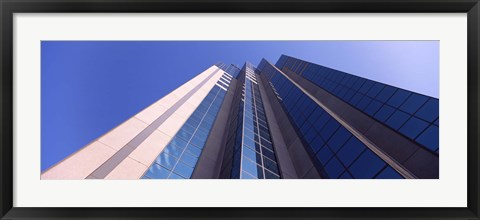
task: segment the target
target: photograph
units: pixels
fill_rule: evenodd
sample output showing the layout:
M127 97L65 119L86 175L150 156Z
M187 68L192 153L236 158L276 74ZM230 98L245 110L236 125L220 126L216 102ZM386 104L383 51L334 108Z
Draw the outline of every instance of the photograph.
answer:
M154 181L160 179L260 179L377 179L439 179L439 40L347 40L330 41L326 40L186 41L97 41L43 40L41 44L41 166L37 176L42 180L125 180Z
M257 219L480 219L479 166L480 87L479 42L480 0L378 1L374 0L344 1L318 0L307 1L277 0L254 1L156 0L90 0L86 1L46 0L0 0L1 16L0 65L2 140L0 151L0 219Z

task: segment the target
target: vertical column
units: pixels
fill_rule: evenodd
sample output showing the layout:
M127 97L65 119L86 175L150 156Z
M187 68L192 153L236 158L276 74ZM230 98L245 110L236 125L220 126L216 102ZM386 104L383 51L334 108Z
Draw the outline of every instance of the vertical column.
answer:
M240 109L237 116L236 129L233 135L229 137L230 141L227 147L232 149L227 149L229 153L224 161L228 165L223 167L222 178L229 178L254 179L263 179L280 178L280 171L277 163L277 159L271 138L263 103L260 93L255 73L255 67L248 63L242 68L244 82L243 86L244 88L241 101L239 104ZM232 171L225 171L230 169Z

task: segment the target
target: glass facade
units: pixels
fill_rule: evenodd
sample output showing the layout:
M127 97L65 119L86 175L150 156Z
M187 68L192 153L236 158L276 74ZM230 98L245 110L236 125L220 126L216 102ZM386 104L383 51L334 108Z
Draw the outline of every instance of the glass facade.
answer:
M307 151L323 178L356 178L365 179L376 178L389 179L404 178L367 147L336 120L323 109L313 100L270 64L263 59L259 66L261 73L266 75L270 79L270 84L277 95L279 100L301 139Z
M56 178L65 176L65 170L81 178L94 179L133 179L137 178L148 179L271 179L294 178L357 179L403 179L408 178L439 179L439 100L412 92L283 55L275 65L263 59L257 67L247 62L241 69L234 65L217 63L170 95L150 106L87 146L88 150L66 160L42 175L42 178ZM81 162L86 156L97 152L104 145L118 150L114 152L102 152L102 157L96 156L98 165L88 176L81 176L94 165L85 166ZM141 164L131 164L127 158L133 159ZM182 121L171 118L182 114ZM191 97L200 97L192 104ZM151 141L162 137L158 144ZM82 171L77 175L72 168ZM159 138L159 132L167 135Z
M240 69L236 66L232 64L227 64L220 62L214 65L218 66L217 67L221 69L230 74L233 78L237 78L238 74L240 73Z
M255 67L248 63L242 70L245 73L242 94L242 98L238 105L239 109L237 114L235 134L230 137L230 141L226 145L231 147L232 151L227 154L226 162L230 166L224 166L223 178L242 179L277 179L281 177L277 163L276 157L271 138L262 100L256 78Z
M378 121L382 123L422 146L427 150L438 155L439 147L439 99L423 95L349 74L343 72L307 62L294 58L282 55L276 64L278 68L285 72L290 71L301 76L346 102Z
M282 176L278 160L264 108L264 103L259 88L265 86L273 92L272 99L277 99L288 118L286 118L293 127L311 161L321 178L340 179L401 179L410 177L404 173L400 175L398 164L388 159L389 155L383 155L358 134L353 134L349 125L338 121L334 113L328 111L301 88L278 70L280 69L287 74L297 74L313 83L372 118L397 131L399 135L408 138L433 154L438 155L438 99L429 97L338 71L285 56L282 56L275 66L269 63L265 59L260 62L258 69L248 62L240 69L235 66L221 63L215 64L221 69L228 72L223 75L175 136L148 169L142 178L147 179L179 178L186 179L191 178L228 89L232 80L236 79L229 115L226 122L225 144L218 176L224 179L280 179ZM261 85L258 82L260 75L264 75L269 82Z
M209 92L185 123L168 144L142 177L144 179L186 179L190 178L195 168L218 112L222 104L227 91L224 87L228 88L230 82L228 74L226 72L217 82L217 83Z

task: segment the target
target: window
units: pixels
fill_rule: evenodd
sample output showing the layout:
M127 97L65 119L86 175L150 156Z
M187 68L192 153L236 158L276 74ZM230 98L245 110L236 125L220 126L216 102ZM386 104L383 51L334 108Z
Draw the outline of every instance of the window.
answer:
M358 102L360 102L363 97L364 96L359 93L356 93L349 102L353 105L356 106Z
M430 122L432 122L436 119L438 118L439 113L439 103L438 99L436 99L430 98L418 111L415 115L418 117Z
M345 169L338 159L335 157L333 157L327 164L324 169L329 177L330 178L338 178L342 173Z
M167 145L163 151L164 152L167 154L178 158L182 153L184 148L181 148L171 144Z
M384 103L395 93L396 89L396 88L386 85L385 86L381 92L376 96L376 99L383 103Z
M397 90L394 94L386 103L396 108L398 108L407 98L411 93L407 91L401 89L397 89Z
M410 114L414 114L427 100L428 98L425 96L413 93L412 94L401 106L400 109Z
M411 116L401 111L397 110L386 122L386 124L396 130L400 128L410 117Z
M364 110L370 103L373 100L367 96L364 96L356 105L356 107L360 109L360 110Z
M377 94L379 94L382 89L383 89L384 85L379 83L375 83L367 93L367 95L373 98L377 96Z
M412 139L415 139L417 135L425 129L428 125L429 124L415 117L411 117L401 128L399 131Z
M365 150L362 154L351 166L349 170L353 177L359 179L368 179L372 178L385 166L385 162L384 162L370 150Z
M377 179L403 179L403 177L399 174L394 169L389 166L387 166L382 172L375 177Z
M330 118L330 119L327 123L323 128L320 133L320 134L324 140L328 140L330 137L336 130L340 125L334 118Z
M352 136L345 144L343 148L341 148L337 155L344 165L348 167L365 149L365 148L364 144L360 142L357 138L353 137Z
M315 138L309 145L312 151L312 155L317 153L324 145L325 144L323 140L320 136L316 136Z
M374 99L364 111L368 114L372 116L381 108L382 105L383 104L375 100Z
M439 145L439 129L438 127L434 125L430 125L416 140L417 141L432 151L436 151L438 149Z
M175 168L174 167L174 172L185 178L190 178L193 171L193 168L188 166L185 164L181 162L178 162Z
M168 177L169 173L169 171L163 167L159 165L154 163L152 166L150 166L146 174L145 175L146 177L154 179L163 179Z
M366 94L369 89L374 85L374 82L369 80L366 80L366 81L363 85L358 91L364 94Z
M350 132L345 129L343 126L339 127L333 136L332 136L328 142L328 144L333 151L336 152L340 149L347 140L352 136Z
M163 152L157 158L155 162L156 163L163 166L163 167L167 168L171 170L175 165L177 161L177 158L174 157L167 154Z
M184 152L180 158L180 162L181 161L191 167L195 167L197 160L197 158L191 154L186 152Z
M391 107L387 105L383 105L383 106L374 116L376 119L383 122L386 121L395 110Z
M332 158L334 154L333 153L327 145L325 145L316 155L317 160L323 165L324 165Z

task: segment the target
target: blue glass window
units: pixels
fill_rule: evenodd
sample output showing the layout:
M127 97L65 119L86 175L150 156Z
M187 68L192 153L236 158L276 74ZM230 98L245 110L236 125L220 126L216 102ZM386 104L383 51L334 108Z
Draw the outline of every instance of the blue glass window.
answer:
M374 82L369 80L366 80L366 81L363 85L359 90L359 92L364 93L362 94L366 94L369 89L373 86Z
M435 99L431 98L421 107L415 115L421 118L430 122L432 122L436 119L438 118L439 112L439 103L438 99Z
M357 77L358 80L356 81L352 87L353 90L357 90L368 80L366 80L362 78Z
M387 101L394 93L396 90L396 88L386 85L383 89L376 97L376 99L383 103Z
M189 144L186 150L186 152L187 152L197 157L199 157L201 153L201 150L198 148L190 144Z
M333 153L329 148L329 147L325 145L317 154L316 157L321 163L321 164L325 165L330 159L333 155Z
M333 118L330 118L330 119L327 123L323 128L320 133L320 134L324 140L328 140L332 134L336 131L339 126L340 128L340 124Z
M411 117L401 128L399 131L412 139L413 139L428 126L428 123L424 122L424 121L419 119L415 117Z
M185 148L181 148L171 144L170 144L166 146L163 152L170 155L174 156L178 158L182 153L184 149Z
M242 174L243 179L258 179L255 177L251 175L253 174L250 174L247 172L243 171Z
M371 151L370 150L366 150L351 166L349 170L350 172L354 177L354 178L361 179L370 179L374 177L385 165L385 163Z
M267 170L265 170L265 178L268 179L279 179L279 176L275 175Z
M186 141L180 138L176 137L172 139L170 143L172 145L174 145L180 148L182 148L186 147L187 143Z
M384 85L379 83L375 83L372 87L367 93L367 95L373 98L377 96L377 94L379 94L382 89L383 89Z
M350 165L365 149L365 148L364 144L354 137L351 137L345 144L343 148L339 151L337 155L342 162L345 166L350 166Z
M162 179L167 178L170 172L166 169L157 164L154 163L152 166L150 166L145 175L146 177L154 179Z
M394 107L398 108L407 98L411 93L407 91L400 89L398 89L394 94L386 103Z
M193 134L195 130L195 127L191 126L187 124L186 123L183 127L182 125L182 129L180 129L190 134Z
M349 171L346 171L338 178L343 179L353 179L353 177L347 172Z
M169 177L167 178L172 179L185 179L185 178L181 176L174 173L171 173Z
M347 90L343 97L344 100L349 100L356 94L351 90Z
M356 107L362 110L363 110L369 105L372 100L372 99L367 96L365 96L357 103Z
M177 161L178 160L174 157L169 155L162 152L156 160L155 163L159 164L166 168L171 169L174 167Z
M387 166L382 172L375 177L377 179L403 179L403 177L399 174L394 169L389 166Z
M206 141L206 139L204 138L202 138L195 136L194 137L193 136L191 140L190 144L191 143L197 147L202 149Z
M313 141L317 136L318 134L316 130L315 129L311 129L305 134L304 135L304 139L309 143L313 142ZM333 130L332 134L334 132Z
M356 81L356 77L350 76L352 75L348 75L342 80L343 84L344 85L348 87L352 86L355 81Z
M190 178L191 175L193 171L193 168L188 166L185 164L181 162L179 162L174 169L174 172L180 175L185 178Z
M242 152L244 156L254 161L256 160L257 156L255 150L254 150L249 147L245 147L247 148L242 148Z
M342 173L345 169L343 166L336 157L333 157L327 164L324 169L329 177L330 178L338 178Z
M322 114L322 111L321 110L318 106L314 108L312 112L309 116L307 121L312 122L312 123L316 121Z
M328 144L333 151L336 152L340 149L347 140L352 136L350 132L348 131L343 127L339 127L335 133L330 139L328 142Z
M413 114L426 102L428 98L425 96L413 93L412 94L401 106L400 109L408 113Z
M388 119L395 110L391 107L387 105L383 105L380 109L374 116L376 119L383 122Z
M274 161L276 160L275 156L273 152L264 148L263 147L262 153L263 155L270 159Z
M439 129L437 126L433 125L432 124L429 128L424 131L416 140L420 143L427 147L429 149L433 151L435 151L438 149L439 143Z
M317 131L320 131L326 124L330 118L330 116L326 113L325 113L321 115L313 125Z
M397 110L394 114L390 116L390 117L386 122L389 126L395 129L399 129L409 118L411 116L401 111Z
M359 93L356 93L352 98L350 101L351 104L356 106L357 103L360 102L360 101L363 97L364 96Z
M311 149L313 154L317 153L321 148L322 147L323 147L325 143L324 143L323 139L319 136L316 136L315 138L310 144Z
M381 107L382 105L383 104L375 100L373 100L365 110L366 113L370 115L374 115Z
M251 174L256 177L257 175L257 167L256 163L245 157L243 157L242 160L242 167L243 171L245 171Z
M195 167L197 160L198 159L194 156L188 153L183 153L181 157L180 158L181 161L188 165L192 167Z

